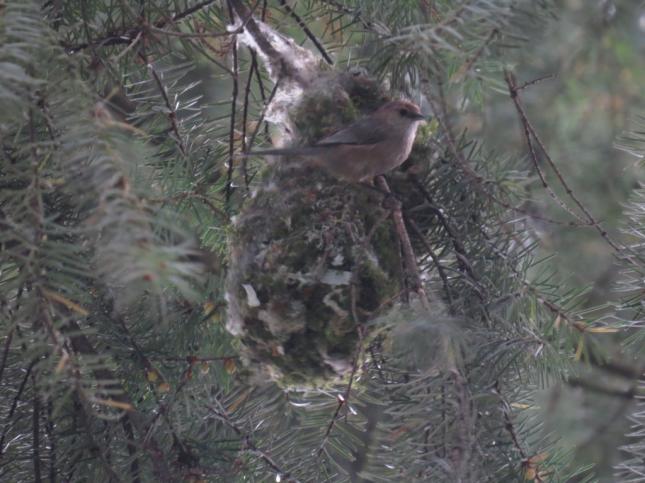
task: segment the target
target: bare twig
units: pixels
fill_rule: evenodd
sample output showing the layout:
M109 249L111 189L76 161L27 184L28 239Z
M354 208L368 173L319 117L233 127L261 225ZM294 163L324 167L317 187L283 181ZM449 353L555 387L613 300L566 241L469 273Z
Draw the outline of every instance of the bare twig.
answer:
M310 30L307 25L297 13L289 6L285 0L280 0L280 4L285 10L298 24L301 28L305 34L312 42L320 53L324 59L329 65L333 65L333 61L325 49L322 44L314 34Z
M250 101L251 85L254 74L258 69L257 57L252 49L248 48L251 55L251 65L248 73L247 80L244 91L244 97L242 119L242 132L241 136L242 146L242 152L247 152L247 143L246 136L247 132L248 112ZM246 157L244 157L242 161L242 168L246 189L249 189L249 179L247 169Z
M556 75L554 74L548 74L537 78L530 81L527 81L520 85L516 87L516 91L519 91L527 88L543 81L549 79L556 77Z
M542 186L553 200L565 211L573 216L579 221L584 223L584 220L575 212L568 207L551 188L541 167L533 141L530 130L529 125L524 112L517 96L517 90L515 86L515 82L508 70L505 74L505 78L508 85L511 96L520 116L524 135L533 165L540 179Z
M150 25L147 29L153 32L158 34L176 37L185 38L211 38L228 37L235 34L240 32L243 28L243 27L230 31L220 32L193 32L171 31L163 29L158 28Z
M265 103L254 130L251 136L247 145L247 149L246 154L252 149L256 137L264 120L267 110L273 99L278 89L280 83L278 80L275 84L270 94Z
M249 18L244 30L253 38L258 50L262 52L268 59L268 64L275 66L278 70L278 79L284 76L305 85L307 82L303 75L302 71L291 61L276 49L276 47L268 40L258 24L252 17L252 11L240 0L228 0L228 4L232 8L239 18Z
M90 48L102 47L116 45L127 44L129 49L130 46L145 29L145 25L141 25L122 30L118 32L111 32L96 40L74 45L63 45L66 51L73 54L85 49ZM204 8L209 6L218 0L205 0L193 6L168 18L160 19L151 26L157 29L162 29L167 25L184 19ZM167 34L169 32L162 32Z
M564 204L550 188L539 166L539 162L535 148L533 144L533 139L542 152L548 164L555 174L566 193L585 216L588 224L596 229L604 240L616 251L621 251L623 248L614 241L572 190L559 169L549 154L544 144L529 120L522 104L519 94L519 87L525 88L531 83L518 86L515 78L511 72L505 70L505 80L507 84L510 97L514 104L519 117L532 160L544 187L555 200L559 202L560 206L577 218L581 220L583 219Z
M227 171L227 179L225 189L226 204L230 203L230 198L232 194L232 181L234 166L235 136L236 115L238 91L239 87L238 82L238 51L237 34L232 39L232 56L233 68L232 83L231 106L229 133L229 153ZM231 21L234 21L232 10L231 11ZM250 15L248 18L251 19Z
M339 2L334 0L321 0L326 5L332 7L334 12L349 16L353 19L346 27L355 23L360 23L365 30L372 30L373 26L373 22L365 19L362 15L360 10L356 9L351 9L343 5Z
M239 18L248 18L248 21L245 27L258 45L259 49L267 55L271 59L277 63L275 64L280 64L282 59L281 55L267 39L261 31L259 27L252 17L252 11L240 0L228 0L229 7L233 9Z
M421 303L425 309L430 310L429 302L424 289L414 251L411 244L400 206L397 206L392 212L392 217L397 235L401 242L402 251L404 256L407 274L411 277L414 284L414 290L419 297ZM387 193L391 194L391 191L384 177L378 175L376 182L380 189Z
M6 366L7 359L13 338L15 327L8 331L5 341L4 348L1 361L0 362L0 381L1 383L4 370Z

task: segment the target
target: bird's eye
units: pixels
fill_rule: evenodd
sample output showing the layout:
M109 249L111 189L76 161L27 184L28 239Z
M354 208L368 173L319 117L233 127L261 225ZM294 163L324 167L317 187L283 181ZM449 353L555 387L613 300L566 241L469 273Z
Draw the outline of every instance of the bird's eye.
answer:
M405 109L400 109L399 112L400 115L405 117L406 115L407 117L408 111Z

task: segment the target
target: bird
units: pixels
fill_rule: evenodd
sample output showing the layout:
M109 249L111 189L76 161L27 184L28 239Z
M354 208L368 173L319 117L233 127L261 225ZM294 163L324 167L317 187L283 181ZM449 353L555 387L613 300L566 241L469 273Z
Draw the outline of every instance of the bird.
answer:
M410 154L419 124L426 120L418 105L406 100L394 100L386 103L373 112L309 146L299 146L253 151L247 155L275 155L303 157L311 164L322 168L339 180L360 183L369 182L375 177L389 172L403 163Z

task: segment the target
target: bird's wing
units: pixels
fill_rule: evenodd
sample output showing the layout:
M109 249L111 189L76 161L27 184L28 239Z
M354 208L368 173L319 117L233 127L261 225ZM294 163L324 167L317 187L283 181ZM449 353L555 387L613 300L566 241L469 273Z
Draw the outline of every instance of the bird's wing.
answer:
M379 126L373 119L362 119L355 122L331 135L322 139L315 144L317 146L324 146L344 144L357 145L373 145L385 139L387 132L386 126Z

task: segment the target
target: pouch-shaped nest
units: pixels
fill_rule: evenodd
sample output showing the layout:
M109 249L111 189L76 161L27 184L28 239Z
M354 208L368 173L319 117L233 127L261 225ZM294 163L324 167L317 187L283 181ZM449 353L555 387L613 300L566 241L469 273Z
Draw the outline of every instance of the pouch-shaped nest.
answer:
M240 338L247 359L269 369L274 378L288 385L314 386L341 377L351 369L358 338L357 324L368 321L390 305L400 291L400 269L396 241L388 221L383 221L386 213L378 206L383 196L366 188L338 182L319 170L286 161L276 167L264 186L246 206L236 222L231 239L231 257L227 288L229 307L228 330Z
M284 386L317 386L340 379L351 370L359 338L357 325L369 322L395 301L401 290L401 268L397 241L385 211L381 207L383 195L366 187L340 182L319 169L307 165L297 158L282 158L265 169L263 182L253 197L246 201L234 225L230 240L230 264L227 282L227 294L229 310L227 328L240 339L244 357L251 367L267 371ZM306 93L293 113L293 125L302 144L309 143L376 109L385 99L376 82L358 71L328 76Z

